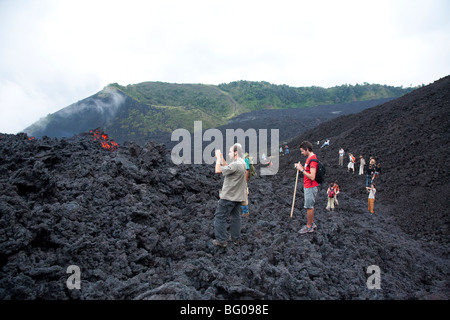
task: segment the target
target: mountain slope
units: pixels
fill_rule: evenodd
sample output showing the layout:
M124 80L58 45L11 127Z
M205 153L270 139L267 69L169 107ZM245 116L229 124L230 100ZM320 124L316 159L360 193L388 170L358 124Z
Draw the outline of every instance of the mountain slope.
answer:
M341 146L347 153L353 153L358 159L361 154L367 161L371 155L381 164L382 174L377 182L377 203L389 204L392 215L405 232L417 238L425 237L430 240L448 243L450 219L448 208L447 190L449 190L450 173L447 167L447 161L450 156L450 75L432 84L414 91L402 97L354 115L343 116L318 126L290 142L292 150L290 157L282 157L281 174L288 174L288 162L304 161L298 149L302 140L316 141L331 138L330 146L322 148L316 147L315 151L320 159L328 166L328 181L338 180L344 192L352 197L363 200L367 198L365 188L365 176L358 176L359 160L355 166L355 175L347 172L347 159L344 167L338 166L338 151Z
M106 150L90 132L63 139L31 139L25 134L0 136L0 299L180 299L184 300L243 299L271 300L330 299L392 300L407 299L449 299L449 254L447 193L449 182L444 160L448 159L448 140L449 77L408 95L354 115L339 117L290 141L291 155L281 157L279 173L274 176L256 176L249 180L249 217L242 219L241 243L217 249L211 241L214 236L214 214L223 177L214 173L214 165L173 165L169 149L149 141L144 147L131 143L122 145L115 151ZM292 220L290 215L296 172L292 163L305 159L299 154L298 144L305 139L314 141L325 136L331 139L330 147L316 150L318 155L327 165L329 179L340 179L342 192L338 210L332 213L325 210L326 196L323 188L317 197L315 221L318 227L314 233L299 235L298 230L306 222L302 191L298 189ZM362 177L347 172L346 168L337 166L339 144L351 152L369 152L382 162L384 169L378 187L375 216L367 213L367 198ZM68 288L68 267L75 265L81 268L81 291ZM381 273L381 289L368 289L368 266L379 266ZM416 133L424 133L426 138L416 141ZM179 308L166 312L179 314ZM419 183L411 189L409 183Z
M39 138L43 136L56 137L66 137L98 127L102 127L118 142L133 141L143 144L149 140L155 140L158 136L170 133L175 129L184 128L193 131L194 120L202 120L204 129L225 125L232 118L243 113L258 110L312 107L318 105L362 101L385 98L394 98L411 91L412 87L407 89L377 85L369 85L343 86L326 89L317 87L301 88L274 85L264 82L255 82L242 81L218 86L198 84L179 84L156 82L145 82L133 85L123 86L112 84L96 94L47 116L24 130L28 134Z
M94 128L101 127L112 121L122 105L132 102L124 94L117 90L108 87L96 94L62 109L41 119L23 131L38 138L43 136L56 137L66 137L74 135L76 133L84 132Z

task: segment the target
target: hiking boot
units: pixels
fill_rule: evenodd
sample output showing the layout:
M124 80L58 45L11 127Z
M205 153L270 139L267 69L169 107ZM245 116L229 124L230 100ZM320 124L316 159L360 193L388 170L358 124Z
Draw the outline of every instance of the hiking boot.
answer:
M306 224L305 226L304 226L300 229L298 233L301 234L310 233L314 232L314 229L313 224L310 229Z
M311 228L315 230L317 227L317 226L313 221Z
M215 246L223 247L224 249L227 245L227 242L225 241L226 242L221 242L216 239L212 239L214 240L212 241Z
M240 216L244 217L248 217L249 215L249 213L245 213L247 214L243 214Z

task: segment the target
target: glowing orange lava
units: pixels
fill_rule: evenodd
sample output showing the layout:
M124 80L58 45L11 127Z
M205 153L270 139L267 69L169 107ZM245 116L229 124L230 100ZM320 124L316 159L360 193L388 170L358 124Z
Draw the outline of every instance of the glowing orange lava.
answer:
M96 130L90 130L90 133L93 137L95 141L99 140L101 144L101 145L104 149L112 151L116 151L117 150L119 146L115 141L111 140L109 140L107 135L106 134L101 132L99 129L94 129Z

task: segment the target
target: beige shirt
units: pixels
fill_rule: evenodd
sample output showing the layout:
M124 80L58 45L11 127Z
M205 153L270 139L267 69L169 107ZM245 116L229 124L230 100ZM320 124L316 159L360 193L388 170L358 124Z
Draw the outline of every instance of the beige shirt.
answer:
M241 202L245 200L246 186L245 176L246 172L246 167L245 160L241 158L236 159L238 160L232 162L226 166L221 166L221 170L224 177L224 180L221 192L220 193L220 198L226 200L237 202Z

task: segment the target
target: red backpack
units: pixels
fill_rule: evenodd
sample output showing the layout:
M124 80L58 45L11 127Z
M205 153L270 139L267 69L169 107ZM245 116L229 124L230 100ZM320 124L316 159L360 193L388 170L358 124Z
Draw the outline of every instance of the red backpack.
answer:
M328 196L329 198L333 198L335 195L335 190L336 189L332 188L328 191Z

